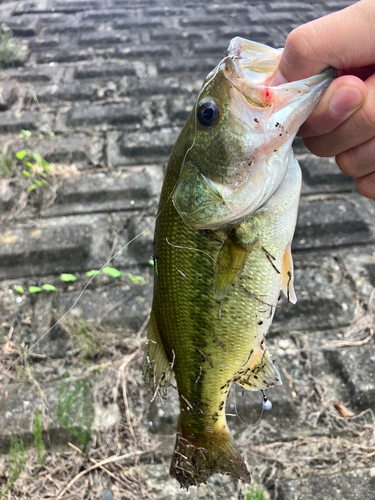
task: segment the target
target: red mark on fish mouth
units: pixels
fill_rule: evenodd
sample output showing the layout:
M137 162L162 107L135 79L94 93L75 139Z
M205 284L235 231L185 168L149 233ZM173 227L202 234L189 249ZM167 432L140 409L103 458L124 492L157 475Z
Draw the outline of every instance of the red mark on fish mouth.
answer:
M273 93L272 91L268 86L261 91L261 95L265 104L270 106L272 104L273 98Z

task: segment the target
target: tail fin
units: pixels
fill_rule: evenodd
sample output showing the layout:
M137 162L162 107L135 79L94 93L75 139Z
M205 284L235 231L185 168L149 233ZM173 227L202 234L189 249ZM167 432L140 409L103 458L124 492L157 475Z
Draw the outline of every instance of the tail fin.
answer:
M201 483L205 483L210 476L218 472L225 474L229 474L247 483L251 483L251 476L246 466L244 461L235 448L233 441L229 433L228 428L224 428L222 431L197 433L185 433L179 422L176 440L175 448L170 469L170 475L178 480L182 488L189 488L189 486L197 486Z

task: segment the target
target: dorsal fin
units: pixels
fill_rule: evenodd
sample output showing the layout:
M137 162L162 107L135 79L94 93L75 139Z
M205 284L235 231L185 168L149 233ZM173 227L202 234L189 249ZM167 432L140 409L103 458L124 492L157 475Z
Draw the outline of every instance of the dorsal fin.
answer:
M284 254L281 272L281 283L280 288L288 299L288 301L294 304L296 303L297 299L294 289L294 276L293 261L291 251L291 243L289 243L286 248Z
M173 373L173 367L168 359L163 346L161 340L154 314L154 310L152 310L148 329L147 340L147 345L144 360L144 375L146 383L154 394L155 396L158 391L162 397L166 397L167 393Z

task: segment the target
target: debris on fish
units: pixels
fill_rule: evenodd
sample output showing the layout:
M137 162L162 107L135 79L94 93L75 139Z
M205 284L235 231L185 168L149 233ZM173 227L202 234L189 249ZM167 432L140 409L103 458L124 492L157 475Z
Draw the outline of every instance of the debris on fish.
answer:
M292 142L299 127L312 111L336 73L331 69L307 79L272 87L270 83L276 72L282 49L276 49L237 37L231 41L225 57L207 77L193 109L172 151L163 185L155 231L154 245L155 273L154 294L144 366L145 378L153 393L165 398L173 373L176 379L180 403L180 414L170 472L185 488L205 482L215 472L228 473L246 482L251 482L251 476L230 435L225 416L226 399L232 384L236 383L248 390L259 391L282 383L265 342L265 336L271 324L281 289L291 303L295 303L291 246L296 221L301 181L300 169L291 149Z

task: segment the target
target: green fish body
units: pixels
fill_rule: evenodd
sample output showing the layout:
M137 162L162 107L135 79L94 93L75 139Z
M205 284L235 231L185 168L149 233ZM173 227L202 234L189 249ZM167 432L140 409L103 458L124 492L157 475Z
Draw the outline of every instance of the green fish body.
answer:
M236 450L226 422L225 403L232 384L236 383L249 390L262 390L282 383L265 342L265 336L271 324L281 289L292 303L296 300L293 287L293 266L290 248L296 222L301 180L300 168L291 151L291 143L298 128L311 111L332 77L330 73L275 88L265 86L275 71L281 52L237 37L231 42L225 59L208 76L192 112L171 154L162 191L155 231L154 247L155 269L154 296L145 357L145 378L153 392L165 397L173 374L176 379L180 402L180 415L170 473L184 488L204 482L215 472L228 473L247 482L251 479L245 463Z

